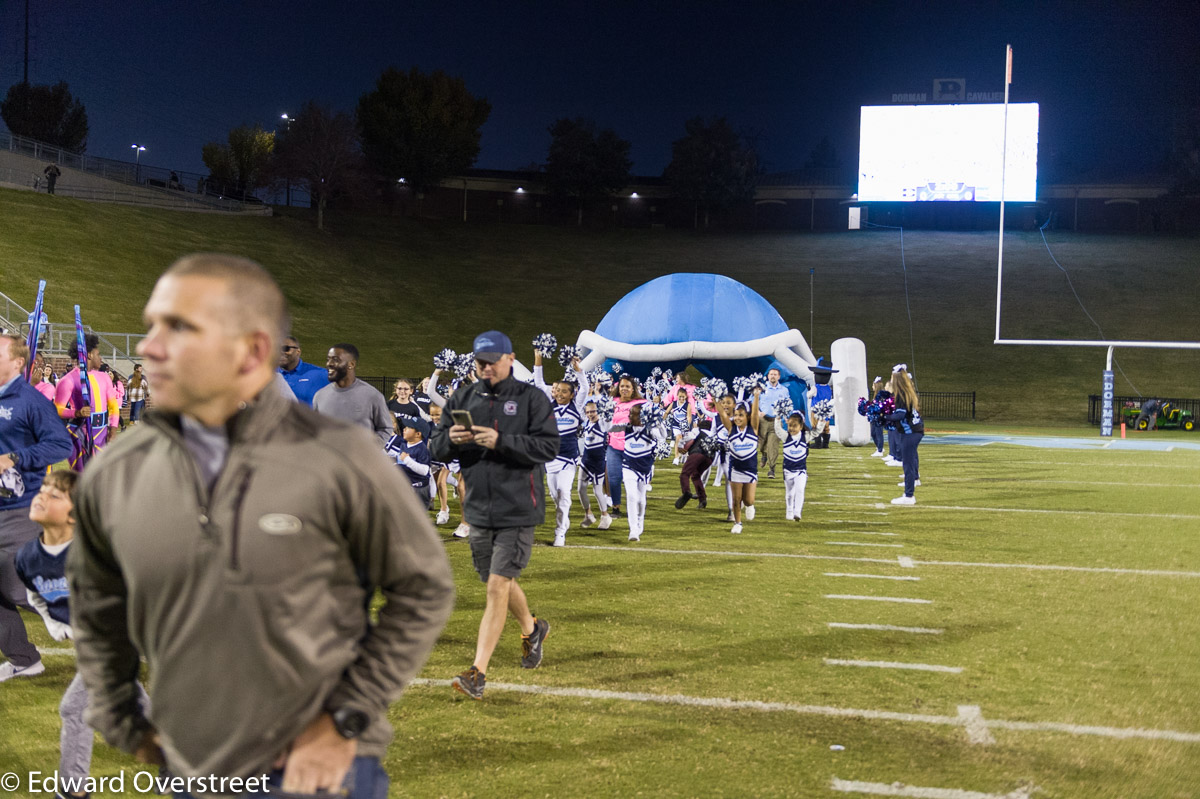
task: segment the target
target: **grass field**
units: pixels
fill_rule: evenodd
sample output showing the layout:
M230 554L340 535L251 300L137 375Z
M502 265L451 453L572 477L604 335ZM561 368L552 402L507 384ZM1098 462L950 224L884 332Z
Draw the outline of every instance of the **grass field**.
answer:
M705 235L675 230L582 231L548 227L425 223L381 217L330 217L331 234L319 234L306 217L240 218L100 205L12 190L0 190L0 290L31 306L39 278L48 279L46 310L55 323L72 319L72 304L81 303L85 322L102 331L141 331L141 310L157 275L177 256L200 250L232 252L259 260L278 277L290 300L306 360L319 362L330 344L350 340L362 350L361 374L425 376L434 353L444 347L466 351L475 333L494 327L508 332L526 361L532 336L551 331L563 342L597 325L611 306L636 286L673 271L717 272L739 280L763 295L825 355L834 339L851 335L865 341L871 375L906 361L925 391L977 391L980 421L1085 425L1088 394L1099 393L1103 349L995 346L996 233L905 231L884 230L822 234L754 233ZM1050 246L1109 339L1200 340L1199 237L1077 235L1051 231ZM1010 232L1006 237L1003 336L1010 338L1099 338L1036 232ZM1118 350L1117 394L1200 397L1200 351ZM910 342L903 254L912 318ZM810 294L809 268L816 270Z
M641 543L628 544L623 521L603 533L573 527L562 550L546 546L553 534L543 526L524 584L536 612L553 624L542 669L522 671L518 635L510 624L493 660L485 701L475 703L453 692L444 682L469 664L485 595L470 568L466 544L445 537L459 586L457 608L421 679L391 711L397 734L386 763L395 797L482 796L828 797L900 782L913 788L903 796L1180 799L1200 794L1200 449L1151 452L937 444L937 426L921 447L923 484L915 508L892 507L900 470L884 466L864 449L813 451L803 522L783 521L782 480L761 481L757 518L731 537L720 493L712 492L709 509L674 510L678 469L660 460ZM57 701L74 671L70 656L51 656L46 677L0 686L0 746L6 771L52 770L57 760ZM135 770L125 756L98 744L94 761L96 775ZM840 660L931 666L937 671L839 664ZM1169 432L1158 438L1185 447L1196 439ZM59 649L34 622L39 645ZM1013 432L976 425L969 432Z

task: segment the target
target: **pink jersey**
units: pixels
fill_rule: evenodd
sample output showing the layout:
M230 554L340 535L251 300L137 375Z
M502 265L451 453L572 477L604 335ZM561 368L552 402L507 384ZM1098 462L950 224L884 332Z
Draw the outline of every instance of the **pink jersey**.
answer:
M92 409L94 414L108 412L108 426L114 428L119 425L120 404L111 379L108 374L97 371L90 371L88 375L91 391ZM78 366L59 380L54 399L60 417L67 420L74 419L75 410L83 406L79 370Z
M56 386L48 381L43 381L34 386L35 390L36 390L52 402L55 400L56 390Z
M629 424L630 411L634 406L647 402L644 398L640 398L627 401L616 400L612 426L625 425ZM609 446L619 451L623 451L625 444L625 432L609 432Z

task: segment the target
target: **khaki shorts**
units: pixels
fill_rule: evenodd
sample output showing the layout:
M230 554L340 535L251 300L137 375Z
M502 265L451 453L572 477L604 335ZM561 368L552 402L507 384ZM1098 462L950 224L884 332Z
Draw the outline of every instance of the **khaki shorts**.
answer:
M534 527L482 528L471 525L469 543L471 548L473 564L482 581L486 583L492 574L514 579L519 577L523 569L528 565L534 541Z

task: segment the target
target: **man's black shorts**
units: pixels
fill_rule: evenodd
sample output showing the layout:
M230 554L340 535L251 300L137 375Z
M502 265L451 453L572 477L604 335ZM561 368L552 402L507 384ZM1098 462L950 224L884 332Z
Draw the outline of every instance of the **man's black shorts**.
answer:
M469 541L474 566L482 581L486 583L492 574L515 579L528 564L534 541L534 527L483 528L471 525Z

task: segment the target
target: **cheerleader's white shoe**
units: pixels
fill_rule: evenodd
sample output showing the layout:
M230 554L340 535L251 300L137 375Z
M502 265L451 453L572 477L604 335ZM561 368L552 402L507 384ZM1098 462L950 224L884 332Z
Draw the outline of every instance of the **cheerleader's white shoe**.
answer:
M890 501L892 505L903 505L910 506L916 504L915 497L900 496Z
M743 506L743 514L747 522L748 521L752 521L755 516L755 506L751 505L747 506Z
M552 545L552 546L557 547L561 547L565 546L565 533L555 533L554 539Z
M436 519L436 525L442 525L448 523L449 519L449 509L443 509L438 512Z
M877 451L870 453L871 458L872 457L884 457L884 453L881 451Z
M592 513L588 513L585 517L581 523L581 528L589 528L596 524L596 517Z
M460 523L453 533L453 537L461 539L468 538L470 533L470 527L465 523Z
M610 528L612 523L612 516L604 512L600 517L598 525L598 530L606 530Z
M743 529L742 523L735 523L731 531L732 534L741 534Z
M897 487L902 487L902 489L905 485L904 481L901 481L897 483ZM922 482L918 479L914 481L914 485L916 486L920 486Z
M794 515L793 515L789 513L785 515L785 520L788 521L792 521L795 519Z

